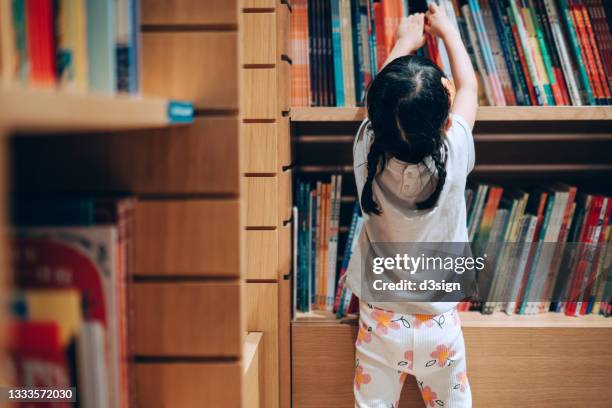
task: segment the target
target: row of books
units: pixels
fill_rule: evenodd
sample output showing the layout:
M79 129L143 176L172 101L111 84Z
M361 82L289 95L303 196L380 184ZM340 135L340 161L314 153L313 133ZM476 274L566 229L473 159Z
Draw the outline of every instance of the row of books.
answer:
M139 89L139 36L140 28L138 0L4 0L0 4L0 72L5 83L19 83L34 87L55 88L84 92L89 91L110 94L117 92L136 94Z
M486 254L490 257L485 273L479 276L479 299L460 302L459 310L475 310L484 313L504 312L508 314L535 314L551 311L573 316L591 314L612 315L612 222L612 199L603 195L579 192L576 187L559 184L526 190L483 184L470 184L466 190L467 219L469 239L475 256ZM343 249L338 247L339 213L341 198L332 186L338 186L340 176L333 175L331 182L297 182L296 203L298 216L297 235L297 266L294 277L296 288L296 310L303 312L322 310L334 312L339 317L356 310L356 300L349 289L343 285L347 267L363 224L359 206L355 203Z
M31 387L76 387L79 406L92 407L128 407L127 279L129 272L134 199L74 199L25 199L16 201L13 211L14 232L12 237L15 291L12 296L13 325L10 352L14 376L11 380L16 386Z
M465 44L480 82L480 104L495 106L518 105L604 105L612 103L612 3L600 0L334 0L297 0L292 18L291 45L295 61L292 67L292 106L349 106L362 105L367 87L383 64L394 43L396 31L402 17L413 13L427 11L427 3L436 2L449 15ZM427 44L417 53L433 60L452 78L448 55L441 40L428 35Z

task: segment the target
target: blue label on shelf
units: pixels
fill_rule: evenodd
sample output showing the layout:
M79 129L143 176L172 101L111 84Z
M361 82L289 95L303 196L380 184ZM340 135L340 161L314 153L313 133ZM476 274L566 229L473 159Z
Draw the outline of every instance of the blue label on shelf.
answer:
M193 119L194 111L193 106L190 102L172 101L172 100L168 102L168 120L170 124L177 123L191 123Z

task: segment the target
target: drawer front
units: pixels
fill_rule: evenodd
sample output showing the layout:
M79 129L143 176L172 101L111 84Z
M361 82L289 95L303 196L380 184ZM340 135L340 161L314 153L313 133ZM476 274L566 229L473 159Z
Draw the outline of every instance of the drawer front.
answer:
M280 279L279 284L279 368L280 388L279 395L281 408L291 408L291 333L290 326L292 305L291 300L291 280Z
M138 276L205 276L240 277L239 253L240 249L240 206L238 200L144 200L137 202L134 217L134 274Z
M279 135L279 127L277 123L245 123L243 128L244 142L244 152L243 171L246 173L275 173L280 170L281 164L279 161L280 154Z
M238 22L238 2L225 0L208 0L204 2L195 0L141 0L142 24L154 25L169 24L198 24L202 25L209 24L213 25L222 24L229 24L236 25Z
M143 75L143 93L149 96L161 96L193 102L195 106L205 109L223 109L236 110L238 106L238 34L234 32L145 32L142 36L142 47Z
M254 280L272 279L277 280L290 272L291 264L291 224L284 226L280 226L274 230L246 230L246 267L247 279Z
M291 93L291 64L286 61L280 61L279 66L279 74L278 78L279 82L279 98L280 110L283 112L289 112L291 103L290 99Z
M263 407L267 407L274 408L278 407L279 397L279 384L278 313L278 283L246 283L246 304L247 312L246 322L248 332L255 331L263 332L260 360L262 375L265 380L262 388L263 396Z
M290 60L292 57L290 50L290 18L291 12L287 4L282 4L278 6L276 14L277 18L277 27L278 33L277 37L278 43L277 41L278 55L281 56L287 56Z
M247 209L246 224L247 227L276 227L280 218L278 205L279 201L279 176L271 177L246 177L246 195L247 199L246 204Z
M133 313L130 325L133 353L139 356L204 357L241 357L242 339L240 312L240 285L236 283L175 283L139 282L130 285L130 300Z
M263 334L259 332L251 332L246 337L244 346L243 361L243 371L244 375L243 388L243 408L258 408L263 407L261 399L263 396L261 389L264 383L265 379L261 374L260 365L259 361L262 353L261 350L263 342L262 338Z
M243 37L243 64L274 64L276 60L276 50L274 46L277 42L277 30L275 14L272 12L265 13L243 13L244 32Z
M195 407L218 408L237 408L241 407L242 368L239 362L197 363L167 362L169 363L137 363L132 366L131 381L134 401L133 406L151 408L190 408Z
M243 119L276 119L279 113L278 108L277 75L277 67L272 68L246 68L242 70L244 77L244 86L245 92L243 100L244 104L243 113Z

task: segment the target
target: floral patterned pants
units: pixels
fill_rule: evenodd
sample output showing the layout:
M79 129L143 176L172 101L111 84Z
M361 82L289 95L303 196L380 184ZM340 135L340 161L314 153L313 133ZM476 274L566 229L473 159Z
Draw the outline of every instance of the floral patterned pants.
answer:
M356 342L356 367L354 385L356 408L397 408L403 383L409 374L415 376L426 407L468 408L472 406L471 393L466 373L466 359L463 335L458 313L453 309L440 315L406 315L375 308L365 302L360 302L360 315L358 336Z

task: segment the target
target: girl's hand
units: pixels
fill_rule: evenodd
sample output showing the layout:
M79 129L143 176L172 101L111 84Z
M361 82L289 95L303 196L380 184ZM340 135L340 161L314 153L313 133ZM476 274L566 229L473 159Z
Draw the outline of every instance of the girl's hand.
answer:
M424 28L425 20L425 15L422 13L415 13L406 18L402 18L397 31L397 41L394 47L394 51L396 50L401 54L406 55L411 53L422 47L425 42Z
M442 38L446 36L449 32L453 32L454 28L453 24L449 18L446 14L443 9L442 9L434 3L430 3L426 14L427 22L424 29L426 33L434 35Z

